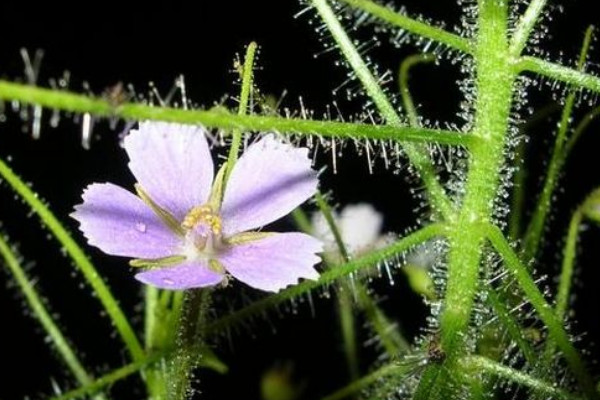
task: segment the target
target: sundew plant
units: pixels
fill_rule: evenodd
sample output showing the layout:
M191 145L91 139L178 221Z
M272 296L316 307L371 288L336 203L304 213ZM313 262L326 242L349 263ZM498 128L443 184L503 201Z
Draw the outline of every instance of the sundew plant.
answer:
M0 159L1 190L15 196L24 220L34 215L74 276L92 296L90 304L100 308L123 352L96 365L87 361L81 339L59 321L59 304L69 300L68 291L56 302L43 294L45 281L34 277L45 261L20 250L19 242L34 241L0 225L0 263L7 281L30 314L65 373L47 377L47 393L30 395L58 400L129 398L167 399L222 398L212 379L235 386L236 357L222 357L242 338L276 335L278 325L302 327L318 314L328 314L320 329L336 332L341 384L319 393L305 389L310 383L292 379L293 367L284 365L263 374L261 393L263 400L324 399L600 399L600 379L594 357L594 337L582 335L572 309L584 227L600 223L600 189L589 191L569 213L567 225L553 223L566 166L599 110L600 79L594 72L594 26L582 33L579 56L567 62L544 51L553 16L562 9L548 0L460 0L461 24L454 29L415 15L399 1L387 4L374 0L298 0L296 19L314 27L325 56L348 73L333 95L339 96L321 116L300 99L295 109L261 90L261 62L269 58L268 48L257 58L261 43L249 42L232 64L240 92L216 104L198 105L188 98L183 77L177 79L172 91L162 97L154 85L147 96L120 82L100 92L68 89L68 74L45 85L38 78L41 54L22 50L26 79L4 76L0 82L3 122L19 119L35 139L67 117L78 123L83 148L94 147L94 125L107 124L115 132L114 141L129 162L114 163L110 168L132 174L134 185L119 185L89 177L77 203L61 205L72 213L56 213L40 191L6 159ZM346 153L364 159L364 168L392 175L397 187L407 187L415 201L412 224L400 232L385 232L386 216L367 203L342 204L321 177L336 172ZM458 115L450 120L435 120L423 114L409 75L424 64L460 70ZM416 334L408 333L385 304L385 297L399 298L418 295L428 310ZM394 48L418 49L392 72L378 66L372 51L386 37ZM530 126L552 120L545 161L529 150ZM103 264L108 259L129 273L125 275L137 289L134 306ZM546 91L553 100L547 107L529 99ZM343 106L350 101L361 103L361 112ZM358 180L352 186L361 192L368 184ZM83 325L95 309L76 321ZM55 275L69 272L52 265ZM12 380L10 369L1 376Z

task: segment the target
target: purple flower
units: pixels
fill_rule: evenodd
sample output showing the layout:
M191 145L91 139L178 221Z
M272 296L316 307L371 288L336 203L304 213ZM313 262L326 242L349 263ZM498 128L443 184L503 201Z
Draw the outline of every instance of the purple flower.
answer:
M276 291L297 282L299 278L316 279L319 273L312 267L321 259L315 254L322 250L321 241L300 232L281 233L251 232L282 217L315 194L318 184L316 173L311 167L307 149L292 147L269 135L247 148L233 168L228 181L224 183L224 166L216 176L208 144L202 128L172 124L148 122L140 124L139 130L134 130L124 139L124 146L130 160L129 167L137 181L137 195L110 183L98 183L88 186L83 193L83 203L77 206L72 216L80 222L80 228L90 244L109 254L134 258L129 264L145 269L135 275L139 281L162 288L178 290L215 285L225 280L227 273L252 287L267 291Z

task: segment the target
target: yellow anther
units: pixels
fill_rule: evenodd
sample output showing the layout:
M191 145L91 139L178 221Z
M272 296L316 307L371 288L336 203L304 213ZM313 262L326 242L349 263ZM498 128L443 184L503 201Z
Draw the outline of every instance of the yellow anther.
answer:
M220 217L213 210L211 206L207 205L203 205L201 206L197 206L191 209L185 217L181 225L184 229L188 230L192 229L199 224L206 224L211 230L213 234L217 235L221 234L222 229L222 225Z

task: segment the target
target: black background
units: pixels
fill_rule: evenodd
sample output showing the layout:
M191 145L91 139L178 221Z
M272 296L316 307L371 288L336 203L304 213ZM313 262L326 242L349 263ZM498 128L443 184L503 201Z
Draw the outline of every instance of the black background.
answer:
M262 92L278 96L287 89L283 106L299 110L299 97L320 116L335 97L331 91L345 80L346 70L333 64L340 59L336 52L313 57L323 49L308 14L293 18L304 7L293 1L233 1L211 2L201 0L192 6L179 4L124 9L124 4L114 3L33 5L29 3L3 2L0 6L0 77L21 80L24 74L19 48L45 50L39 82L43 86L69 69L72 76L71 90L82 91L85 80L96 94L119 82L132 83L140 93L146 91L150 80L165 94L179 74L185 74L189 98L208 107L239 91L232 68L233 59L249 41L256 40L261 47L256 82ZM231 338L218 343L217 351L232 369L227 377L205 372L198 377L206 398L258 398L259 377L271 366L292 361L297 379L306 383L305 398L315 398L342 385L346 378L332 300L317 299L314 317L306 306L283 319L273 314L269 324L260 319ZM80 243L84 243L68 213L79 200L82 188L93 181L111 181L128 186L132 184L115 131L103 122L97 123L91 151L80 147L80 126L64 117L56 130L44 123L41 140L31 140L27 125L11 112L7 122L0 124L0 155L49 202L56 214L69 226ZM88 290L58 251L55 242L46 238L35 218L24 219L28 211L3 184L0 188L0 210L4 231L19 245L26 260L36 261L30 273L51 303L51 309L59 313L62 327L80 351L86 365L98 367L100 371L121 365L128 359ZM0 399L18 399L28 395L39 398L51 392L51 381L68 382L52 352L45 346L42 333L33 319L24 316L24 306L15 289L0 284L0 318L1 358L4 367L0 380ZM339 204L368 201L385 214L385 230L401 232L416 225L418 201L411 195L404 171L396 175L377 162L373 176L368 171L365 159L348 150L338 162L338 174L333 174L328 154L320 154L319 165L329 165L321 184ZM598 124L592 124L568 165L551 221L551 230L540 268L540 273L553 275L558 267L562 238L571 211L600 181L597 164ZM443 61L442 65L417 67L410 83L422 114L431 120L461 122L456 116L460 94L454 82L461 77L457 67ZM599 230L593 226L583 235L575 307L577 317L576 332L587 332L584 340L593 360L598 359L598 348L593 346L600 334L597 310L600 294L596 288ZM552 38L545 38L542 47L553 57L572 61L577 55L585 27L599 22L597 15L589 10L593 1L565 1L563 12L556 10L548 24ZM88 251L137 327L141 329L140 290L122 259L115 259L89 247ZM419 298L411 294L400 273L392 287L384 279L375 284L384 295L383 305L413 337L423 325L426 311ZM529 149L531 174L528 202L531 206L550 147L557 115L532 130ZM453 1L396 1L411 11L452 26L459 23L460 9ZM395 50L381 35L382 44L370 53L383 69L396 70L401 60L417 50L411 44ZM549 90L532 90L531 106L541 106L553 101ZM341 100L339 105L346 117L360 109L361 102ZM117 385L114 393L136 399L141 393L129 390L134 385ZM364 372L375 353L371 347L362 350ZM222 294L237 299L239 285ZM368 39L373 30L367 27L356 34ZM592 64L600 58L592 49ZM396 91L396 80L388 86Z

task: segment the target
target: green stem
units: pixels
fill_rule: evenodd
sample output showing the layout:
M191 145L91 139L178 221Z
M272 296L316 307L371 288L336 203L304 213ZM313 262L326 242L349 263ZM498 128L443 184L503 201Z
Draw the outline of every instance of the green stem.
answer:
M587 73L581 72L575 69L567 67L534 57L524 56L514 63L514 68L520 72L529 71L575 87L575 88L586 89L596 93L600 93L600 78Z
M485 226L486 236L504 261L506 267L515 277L521 289L525 294L527 299L535 309L547 328L549 336L554 343L561 349L564 356L575 376L579 382L587 396L591 399L598 399L599 397L594 388L594 383L587 370L581 357L571 342L561 320L557 318L553 309L547 302L529 273L527 267L523 265L518 257L504 237L500 229L491 225Z
M531 365L535 365L537 359L535 350L534 349L525 338L523 334L523 329L513 317L510 311L503 302L502 298L498 294L493 287L488 287L487 296L487 300L501 324L507 331L511 339L515 342L525 358L526 361Z
M81 248L72 238L64 227L49 209L38 197L10 168L4 161L0 159L0 175L25 202L38 215L44 226L48 228L52 234L58 241L91 286L123 340L134 360L140 360L145 356L141 345L132 328L116 300L105 283Z
M449 131L398 126L378 126L370 124L350 123L269 116L237 115L220 108L209 110L188 110L166 107L158 107L136 103L126 103L116 106L106 100L73 93L42 88L0 80L0 99L39 105L53 109L79 113L87 113L103 117L118 117L130 120L153 120L186 124L198 124L227 131L233 130L266 132L273 131L281 133L351 139L362 138L397 141L432 142L451 145L468 146L473 139L466 135Z
M550 396L554 399L573 400L581 400L581 398L561 389L556 388L554 384L545 382L537 379L519 371L496 362L481 356L469 356L461 359L460 362L465 374L469 376L477 375L481 373L492 375L517 384L530 388L536 392Z
M17 283L33 313L40 323L58 351L63 360L78 381L82 385L89 385L92 381L92 379L83 366L66 338L46 308L41 298L22 267L18 257L0 233L0 254L4 260L6 265Z
M414 371L415 366L411 365L391 364L387 364L356 381L337 391L329 395L322 398L322 400L338 400L346 398L376 383L382 379L391 375L406 375Z
M58 396L52 397L51 400L72 400L80 398L84 398L94 394L107 387L140 371L145 367L154 363L162 359L163 355L161 354L154 354L110 372L86 385Z
M399 87L402 98L405 111L408 117L410 126L417 127L420 125L418 118L418 114L411 95L410 92L408 83L410 70L413 66L424 63L430 63L435 61L436 57L432 54L417 54L405 58L400 66L398 79L399 83Z
M445 30L411 18L403 14L394 11L387 7L378 4L369 0L340 0L351 6L362 10L384 21L418 36L436 41L456 50L469 54L473 52L473 47L470 41L460 36Z
M210 291L205 289L199 289L186 291L182 314L179 321L176 352L174 357L170 362L168 376L165 383L168 385L167 392L167 400L185 400L191 392L191 386L193 370L197 367L198 362L201 357L199 353L202 347L202 342L204 338L204 328L208 305L210 301Z
M573 131L573 133L569 139L565 146L564 155L565 159L570 155L574 147L579 140L581 136L586 130L591 123L600 116L600 106L597 106L585 115L580 122Z
M324 272L316 282L308 280L294 286L255 302L239 310L222 317L208 324L206 330L208 334L224 333L229 329L236 328L248 319L262 314L267 310L291 299L297 298L310 292L315 289L331 284L337 280L378 265L378 264L434 237L444 235L446 231L445 225L437 223L429 225L409 235L386 247L341 265L336 266Z
M556 301L556 306L555 306L557 318L561 321L565 319L567 308L568 308L573 278L574 266L576 255L576 247L579 236L579 230L584 216L582 207L579 207L575 212L570 222L565 246L563 256L563 260Z
M507 38L507 3L493 0L479 0L479 35L475 53L477 93L474 134L481 139L471 149L465 194L461 210L449 238L450 242L446 294L440 319L441 346L447 355L443 368L433 365L423 381L423 388L418 390L418 398L445 398L450 383L445 381L454 362L468 350L467 339L475 299L479 286L480 264L483 251L483 238L477 225L482 222L486 223L492 219L493 205L500 181L500 172L504 159L506 138L512 101L512 93L515 76L510 67Z
M238 115L243 116L247 114L248 107L253 85L254 60L257 48L256 42L251 42L247 47L244 62L241 73L242 84L238 111ZM237 161L242 140L242 131L238 129L233 130L232 139L227 161L227 171L225 177L225 181L226 183L232 170Z
M529 260L537 254L548 213L550 209L553 195L555 191L561 169L565 160L564 151L567 140L567 133L569 129L571 117L575 103L576 97L576 93L572 90L566 100L563 110L559 127L542 192L535 207L533 216L526 232L523 249L524 259ZM585 62L591 42L593 31L591 26L586 32L578 63L578 69L581 70L585 67Z
M526 46L532 31L538 22L548 0L532 0L529 5L525 13L521 17L519 23L516 28L511 39L510 52L514 57L519 57Z
M326 0L311 0L331 34L339 48L363 86L365 90L389 125L399 127L402 123L395 109L379 85L378 81L373 75L358 51L340 23ZM416 168L428 191L429 197L433 207L441 212L442 216L448 220L452 219L454 211L454 206L448 198L435 173L435 169L429 156L423 147L405 143L403 147L410 161Z
M350 379L355 380L360 376L357 341L356 334L356 324L354 314L353 302L351 294L351 287L350 278L341 280L339 289L337 294L338 300L338 309L340 321L340 327L342 335L344 347L344 352L348 365ZM344 262L350 262L350 257L341 235L329 204L321 193L318 191L315 197L317 204L327 223L330 230L333 234L339 251L342 256ZM335 265L330 265L330 268L335 268Z

